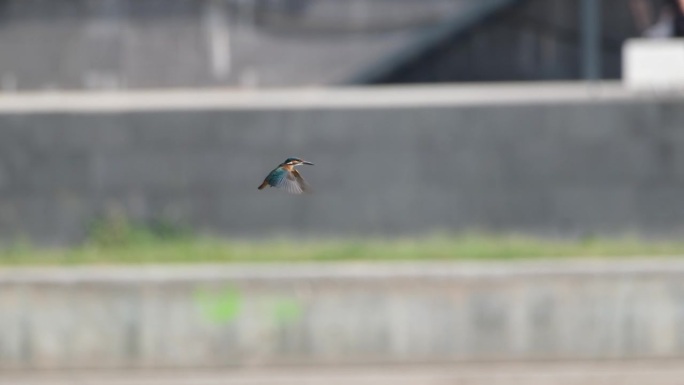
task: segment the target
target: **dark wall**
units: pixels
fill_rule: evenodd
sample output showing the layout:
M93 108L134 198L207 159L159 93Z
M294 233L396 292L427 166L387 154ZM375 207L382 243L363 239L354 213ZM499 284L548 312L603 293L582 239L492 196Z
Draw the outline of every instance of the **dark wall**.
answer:
M504 81L539 80L569 80L582 78L581 14L581 1L555 0L523 0L487 17L484 21L465 31L458 30L452 35L401 65L370 81L374 83L400 83ZM600 0L601 32L601 74L603 79L616 79L621 77L621 47L624 39L640 36L629 8L629 2L624 0Z
M460 18L476 9L471 0L433 0L422 5L420 0L402 1L400 7L389 0L369 0L350 2L292 0L288 1L190 0L1 0L0 8L0 91L51 89L127 89L131 88L291 86L317 84L339 84L358 78L384 61L394 66L393 53L411 47L418 36L439 29L444 19ZM579 78L579 0L520 0L424 51L412 52L408 63L372 79L371 83L569 79ZM620 76L620 45L626 37L637 35L626 0L602 0L603 54L603 73L608 79ZM506 1L477 0L481 8Z

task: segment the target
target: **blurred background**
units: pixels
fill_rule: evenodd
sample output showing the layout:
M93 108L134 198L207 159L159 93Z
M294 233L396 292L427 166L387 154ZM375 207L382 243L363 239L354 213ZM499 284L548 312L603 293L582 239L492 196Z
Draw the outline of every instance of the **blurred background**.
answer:
M0 39L3 48L1 86L3 91L174 88L198 88L213 87L250 88L419 83L602 79L620 79L623 41L636 36L669 37L681 35L681 14L676 1L634 0L569 1L441 0L298 0L132 1L114 0L57 2L44 0L2 2L3 33Z
M677 384L684 376L684 131L684 0L1 0L0 5L0 384L206 384L383 383L468 384ZM299 169L315 193L295 196L276 189L256 190L268 172L290 156L316 163Z

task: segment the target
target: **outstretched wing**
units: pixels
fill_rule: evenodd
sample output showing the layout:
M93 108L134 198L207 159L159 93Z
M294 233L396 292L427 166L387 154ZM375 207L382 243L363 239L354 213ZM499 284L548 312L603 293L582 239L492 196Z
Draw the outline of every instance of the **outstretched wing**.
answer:
M291 172L294 177L301 191L306 193L311 192L311 189L309 185L304 179L299 172L295 169Z
M284 170L277 170L280 172L274 172L269 177L269 184L274 187L283 189L289 193L296 194L302 194L308 190L308 186L299 173L295 169L291 172Z

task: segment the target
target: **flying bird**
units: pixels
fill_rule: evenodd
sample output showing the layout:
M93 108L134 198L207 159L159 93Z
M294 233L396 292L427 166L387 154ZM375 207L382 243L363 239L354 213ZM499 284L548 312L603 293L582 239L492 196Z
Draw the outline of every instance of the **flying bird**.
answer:
M294 168L303 164L308 165L313 165L313 163L296 158L288 158L268 174L262 183L258 188L260 190L268 186L279 188L282 188L289 193L295 194L299 194L310 191L310 188L298 171Z

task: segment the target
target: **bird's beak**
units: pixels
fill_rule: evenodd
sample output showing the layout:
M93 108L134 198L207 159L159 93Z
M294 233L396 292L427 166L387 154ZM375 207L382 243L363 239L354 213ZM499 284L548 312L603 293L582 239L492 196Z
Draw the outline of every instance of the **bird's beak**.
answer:
M302 161L302 164L309 165L315 165L311 162L305 161Z

